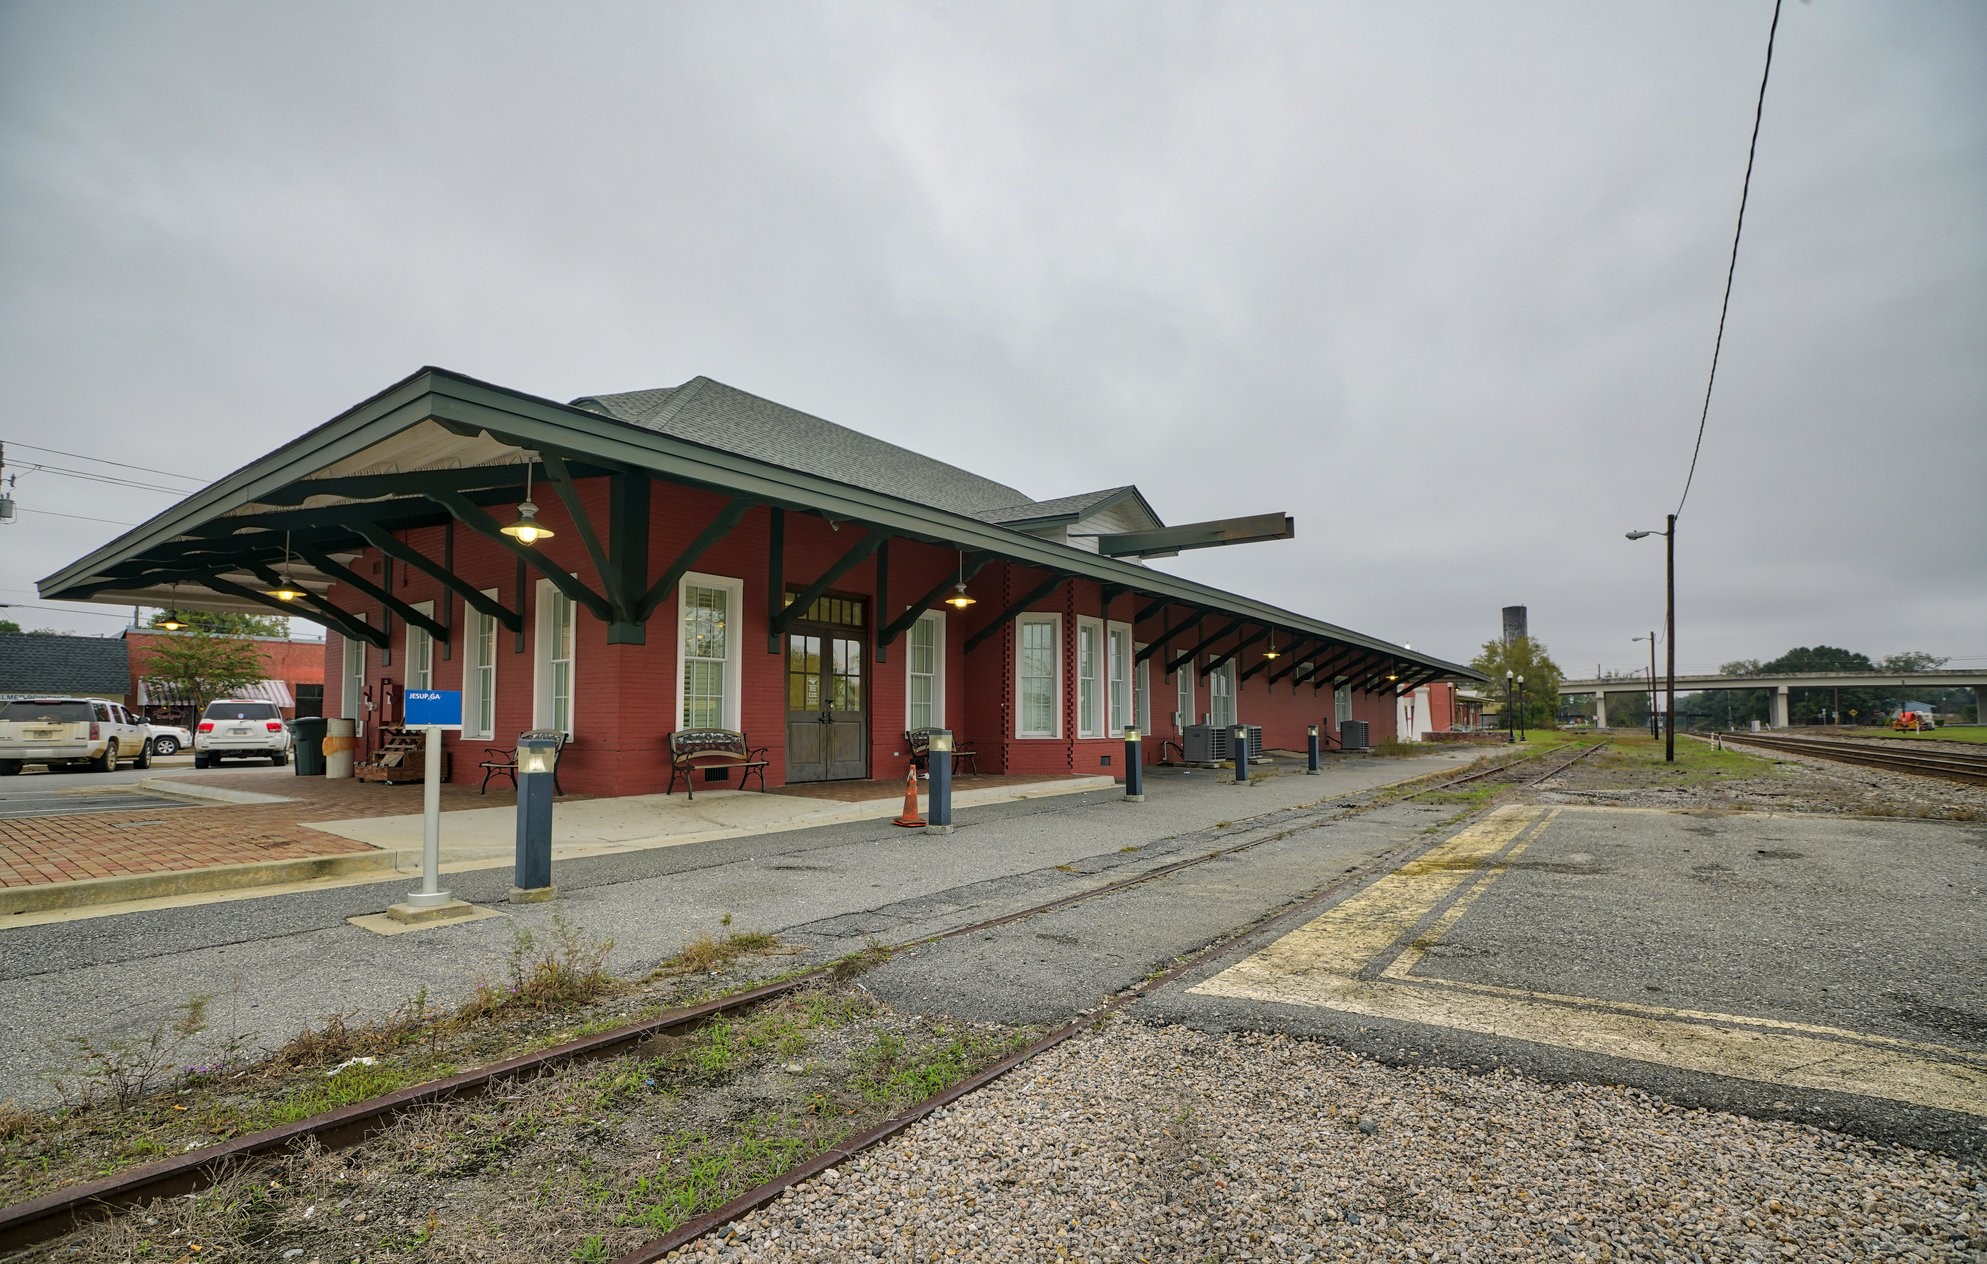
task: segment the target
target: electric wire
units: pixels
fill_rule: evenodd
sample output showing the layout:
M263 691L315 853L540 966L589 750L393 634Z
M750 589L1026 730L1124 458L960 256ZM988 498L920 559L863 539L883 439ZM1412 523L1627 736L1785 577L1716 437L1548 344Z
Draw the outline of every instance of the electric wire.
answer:
M191 489L179 488L143 482L118 476L24 461L18 467L23 471L42 472L136 490L145 490L176 496L185 496L191 494Z
M57 456L83 460L101 464L203 484L212 480L179 474L154 468L135 465L40 446L13 440L0 441L0 446L12 446Z
M1765 59L1765 65L1760 86L1735 232L1707 387L1690 465L1677 513L1680 518L1692 484L1701 449L1730 302L1751 177L1753 172L1774 45L1781 9L1781 0L1775 0Z
M20 506L16 512L27 514L88 521L123 527L132 527L138 524L89 516Z

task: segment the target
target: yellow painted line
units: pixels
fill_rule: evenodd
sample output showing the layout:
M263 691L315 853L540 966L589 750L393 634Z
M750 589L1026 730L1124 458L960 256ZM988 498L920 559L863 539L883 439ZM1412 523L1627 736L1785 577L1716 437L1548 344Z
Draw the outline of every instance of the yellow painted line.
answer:
M1987 1057L1971 1051L1812 1024L1619 1002L1409 976L1429 945L1448 931L1537 835L1522 837L1535 822L1541 831L1559 813L1507 807L1251 956L1191 989L1195 994L1327 1008L1375 1018L1437 1026L1699 1072L1796 1087L1874 1097L1987 1117ZM1474 880L1426 934L1372 981L1355 977L1460 887Z
M1424 855L1339 902L1328 914L1289 934L1225 973L1263 974L1270 977L1299 976L1321 971L1353 976L1415 926L1431 908L1467 882L1543 814L1537 808L1501 808Z

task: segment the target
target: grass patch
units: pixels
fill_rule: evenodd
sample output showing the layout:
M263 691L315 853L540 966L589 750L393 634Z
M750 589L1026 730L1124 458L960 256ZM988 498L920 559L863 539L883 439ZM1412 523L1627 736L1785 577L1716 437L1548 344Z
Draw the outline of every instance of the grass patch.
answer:
M1664 743L1645 734L1617 736L1607 748L1587 762L1599 770L1659 778L1667 782L1696 785L1773 775L1776 762L1772 757L1728 747L1720 750L1707 742L1685 739L1675 743L1675 763L1666 762Z

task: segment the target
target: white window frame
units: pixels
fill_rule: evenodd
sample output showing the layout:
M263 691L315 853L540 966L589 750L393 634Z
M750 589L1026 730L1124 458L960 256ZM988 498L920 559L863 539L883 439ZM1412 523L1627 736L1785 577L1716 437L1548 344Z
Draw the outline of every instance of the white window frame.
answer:
M465 619L463 683L463 717L465 722L464 737L494 739L495 705L498 649L500 634L498 619L465 603ZM494 601L497 597L497 589L487 589L482 593ZM489 725L481 724L486 703L489 713Z
M1334 710L1335 726L1342 728L1345 723L1352 719L1352 691L1350 683L1339 683L1334 686Z
M577 666L577 626L580 608L547 577L538 581L535 592L534 636L533 640L534 682L533 729L552 730L559 719L554 713L555 662L567 662L567 712L562 729L570 737L576 730ZM551 654L553 612L561 601L571 612L572 644L570 658L556 661Z
M943 613L931 611L920 616L908 631L904 641L906 691L905 696L905 727L907 731L922 727L945 728L945 630L945 619ZM912 681L920 674L914 671L916 661L913 639L921 629L929 629L932 637L933 670L930 674L930 718L926 725L919 725L913 717Z
M365 723L363 703L366 680L366 641L345 636L343 657L341 665L341 688L340 717L353 720L361 726Z
M1237 684L1234 659L1207 672L1210 722L1218 727L1231 727L1240 722L1239 704L1236 695ZM1227 716L1217 715L1217 701L1225 697ZM1225 693L1215 689L1214 682L1218 677L1225 686Z
M1077 731L1079 738L1092 739L1106 737L1107 678L1105 669L1106 645L1104 622L1100 619L1079 615L1076 620L1077 630L1076 661ZM1095 652L1092 658L1090 706L1084 707L1084 642L1087 637L1094 637Z
M724 686L720 727L741 731L742 656L744 593L744 581L738 578L698 572L686 572L680 580L676 596L675 656L675 728L687 727L684 720L686 702L684 640L683 630L686 592L691 586L721 590L726 593L726 620ZM785 698L785 681L782 677L780 698Z
M410 621L404 621L403 649L405 664L405 689L432 690L434 686L434 638L427 630ZM414 603L411 608L416 612L433 618L433 602Z
M1025 613L1016 617L1015 686L1015 738L1020 739L1060 739L1063 701L1063 678L1061 653L1062 615L1058 613ZM1023 647L1026 625L1045 624L1051 627L1051 673L1048 679L1052 682L1051 723L1047 731L1030 731L1025 728L1026 709L1021 671L1024 659Z
M1129 624L1107 621L1104 640L1105 705L1107 722L1106 736L1121 737L1124 729L1137 724L1136 700L1132 684L1133 663L1132 630Z
M1138 655L1147 648L1147 644L1134 642L1132 648L1132 675L1136 717L1135 722L1144 736L1152 734L1151 713L1150 660L1140 661Z
M1176 696L1178 723L1180 729L1200 723L1200 719L1196 711L1195 669L1191 661L1176 673Z

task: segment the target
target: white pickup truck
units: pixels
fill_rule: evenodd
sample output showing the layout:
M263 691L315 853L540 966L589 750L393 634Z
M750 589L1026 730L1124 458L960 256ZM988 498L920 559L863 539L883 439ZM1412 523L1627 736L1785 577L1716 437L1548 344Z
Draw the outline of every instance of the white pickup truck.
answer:
M144 721L116 703L97 699L52 697L0 701L0 776L17 775L27 765L40 764L51 770L89 768L96 771L114 771L124 759L143 769L150 766L151 733Z

